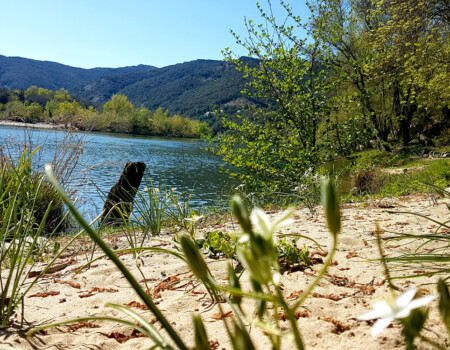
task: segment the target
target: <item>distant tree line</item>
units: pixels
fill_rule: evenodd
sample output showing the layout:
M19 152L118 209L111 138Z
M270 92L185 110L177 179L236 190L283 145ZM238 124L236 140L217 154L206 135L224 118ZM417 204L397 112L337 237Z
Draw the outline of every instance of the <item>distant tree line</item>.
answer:
M158 109L151 111L143 106L136 108L125 95L117 94L113 95L110 100L105 103L101 109L96 109L92 106L87 106L71 97L68 91L64 89L54 91L47 89L32 86L25 90L12 90L5 88L0 88L0 118L31 123L41 122L59 124L63 124L67 127L75 127L81 130L86 130L147 135L167 136L187 138L193 138L211 134L211 130L206 123L176 115L170 116L168 110Z

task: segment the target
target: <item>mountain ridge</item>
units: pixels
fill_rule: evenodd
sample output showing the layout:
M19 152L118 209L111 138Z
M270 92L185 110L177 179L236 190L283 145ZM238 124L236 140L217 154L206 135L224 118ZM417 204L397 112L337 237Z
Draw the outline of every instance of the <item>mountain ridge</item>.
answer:
M152 66L142 65L114 68L78 68L51 61L42 61L19 57L9 57L0 55L0 86L16 89L26 89L33 85L52 90L67 89L72 96L98 108L111 98L112 94L125 94L136 107L142 105L152 110L159 108L167 109L171 112L196 119L204 120L211 119L210 111L212 104L230 114L236 114L244 105L259 104L259 101L244 98L241 93L245 86L245 80L230 62L205 59L199 59L159 68ZM247 58L249 63L258 61Z

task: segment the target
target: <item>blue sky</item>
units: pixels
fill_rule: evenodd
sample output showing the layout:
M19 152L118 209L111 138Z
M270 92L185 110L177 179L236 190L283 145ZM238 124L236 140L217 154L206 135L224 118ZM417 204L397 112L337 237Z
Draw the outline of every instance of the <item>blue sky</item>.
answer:
M86 68L99 67L117 67L144 64L160 67L197 59L222 59L221 50L230 46L238 55L244 55L245 51L235 44L229 29L245 36L244 16L257 22L259 13L256 7L256 0L68 0L0 0L2 15L0 22L0 30L2 37L0 44L0 54L7 56L18 56L40 60L54 61L73 66ZM309 14L303 0L292 0L294 12L306 19ZM285 12L280 6L278 0L271 0L276 18L284 18ZM266 0L259 0L263 6L267 7Z

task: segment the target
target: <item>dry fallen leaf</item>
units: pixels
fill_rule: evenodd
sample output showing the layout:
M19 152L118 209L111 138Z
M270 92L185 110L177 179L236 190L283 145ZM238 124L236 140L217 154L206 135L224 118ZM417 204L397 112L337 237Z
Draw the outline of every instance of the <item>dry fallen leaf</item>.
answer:
M346 255L346 259L349 259L354 257L358 257L358 253L356 252L351 252Z
M351 329L351 326L349 325L345 325L341 322L332 318L326 317L322 317L324 318L319 317L319 319L324 321L332 323L335 327L335 328L332 332L336 334L339 334L346 331Z
M148 307L147 306L140 303L136 301L131 301L131 302L125 305L125 306L129 307L133 307L137 308L141 310L148 310Z
M122 333L115 331L106 336L111 339L115 339L118 342L122 344L131 339L142 337L145 337L145 335L135 329L134 328L130 335L126 335Z
M210 318L212 318L214 320L220 320L226 317L230 317L232 315L232 311L229 311L223 314L217 313L213 314Z
M67 281L55 280L55 283L65 284L69 285L74 288L79 289L81 288L81 285L78 283L71 281Z
M287 298L288 299L295 299L301 296L303 292L303 290L297 290L299 291L295 291L290 294Z
M106 292L110 293L114 293L119 292L119 290L111 288L103 288L93 287L92 289L86 292L83 292L87 294L83 294L79 295L79 298L84 298L89 297L95 294L100 293ZM77 292L80 293L82 292ZM98 293L95 293L96 292Z
M45 297L58 295L61 293L58 291L52 291L48 292L42 292L38 293L28 296L28 298L37 297Z

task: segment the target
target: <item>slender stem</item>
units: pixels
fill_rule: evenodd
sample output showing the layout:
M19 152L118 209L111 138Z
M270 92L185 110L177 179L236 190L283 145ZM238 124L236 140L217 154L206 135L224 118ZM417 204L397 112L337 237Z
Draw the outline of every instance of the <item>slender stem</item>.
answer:
M298 350L303 350L305 349L301 334L300 333L295 317L294 313L297 307L291 309L287 304L282 295L280 288L277 285L277 290L278 298L282 306L286 311L287 317L288 318L290 323L291 323L291 327L294 334L295 339Z
M392 295L395 299L395 295L394 290L399 290L392 282L389 269L387 265L386 260L384 256L381 239L381 232L379 227L377 223L376 230L377 244L380 256L380 259L382 263L384 270L385 277Z
M277 299L271 295L264 294L262 293L254 293L242 291L241 289L235 288L231 288L227 286L223 286L216 284L214 284L214 289L219 291L228 292L233 295L237 296L248 297L252 298L271 302L275 302Z
M437 349L442 350L446 350L446 348L435 342L421 335L419 335L420 339L425 342L431 345Z
M322 269L319 273L316 278L313 282L309 287L306 292L304 292L297 302L294 305L291 309L291 310L295 311L305 300L322 278L323 276L326 272L331 262L334 257L337 247L337 235L333 235L333 245L329 256L327 260L326 260Z

